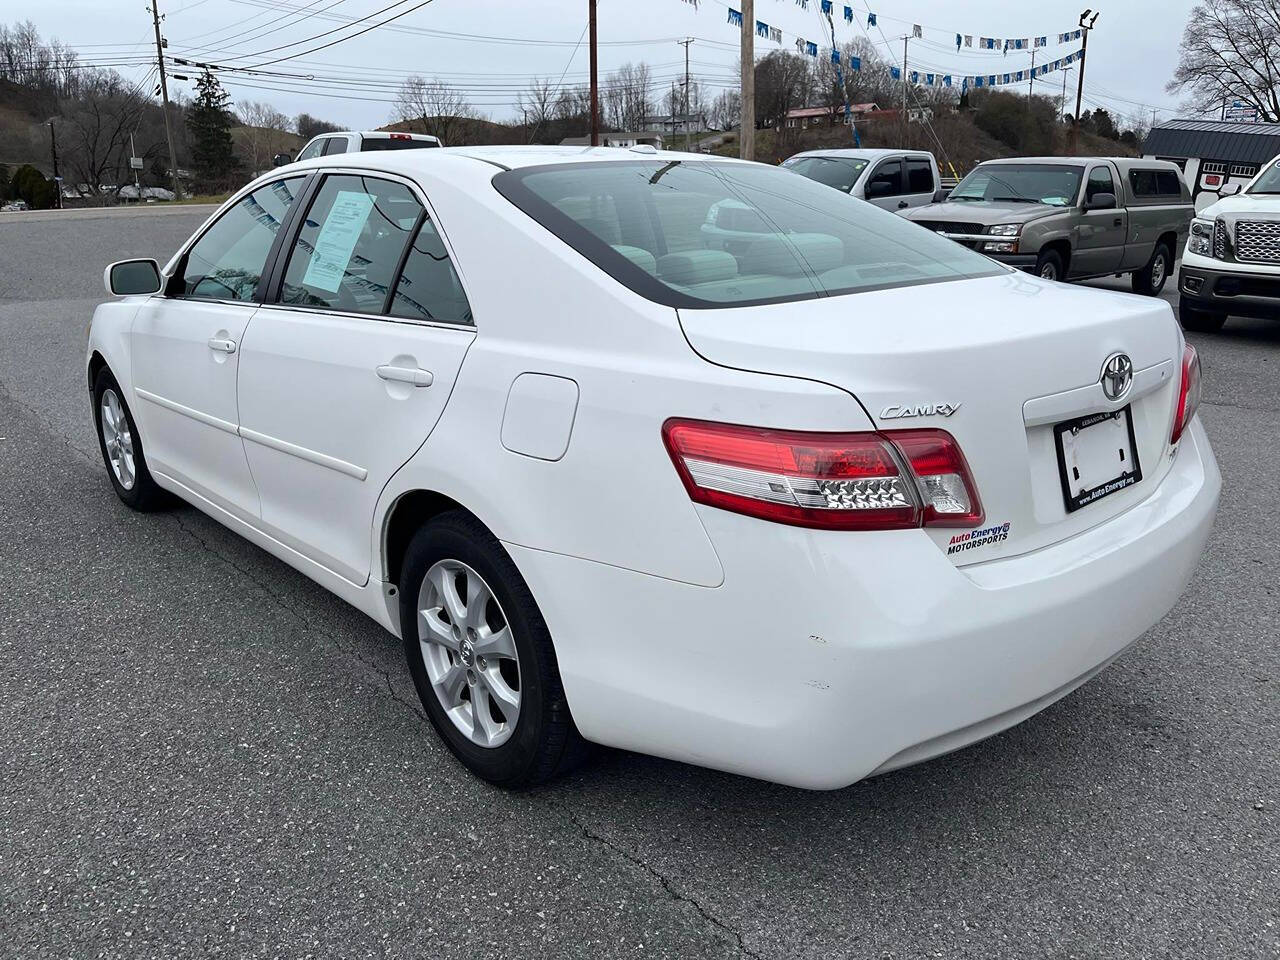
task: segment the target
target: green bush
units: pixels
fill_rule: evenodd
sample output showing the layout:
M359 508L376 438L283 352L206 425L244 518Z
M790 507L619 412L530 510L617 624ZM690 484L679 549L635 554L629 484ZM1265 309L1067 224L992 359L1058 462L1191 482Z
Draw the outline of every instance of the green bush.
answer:
M57 192L55 183L47 178L30 164L21 167L14 173L10 186L11 198L24 200L31 209L50 209L57 205Z

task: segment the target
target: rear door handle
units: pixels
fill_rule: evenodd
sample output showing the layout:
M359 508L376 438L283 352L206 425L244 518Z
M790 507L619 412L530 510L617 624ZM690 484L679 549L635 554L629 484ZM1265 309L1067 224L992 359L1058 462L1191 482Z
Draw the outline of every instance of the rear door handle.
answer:
M376 368L376 373L382 380L407 383L417 387L429 387L433 382L433 376L431 372L421 368L413 368L388 365L381 365Z
M904 209L910 206L909 202L904 200L905 201L900 201L898 205L898 209Z
M235 352L237 346L235 340L214 337L207 341L210 348L216 351L231 354Z

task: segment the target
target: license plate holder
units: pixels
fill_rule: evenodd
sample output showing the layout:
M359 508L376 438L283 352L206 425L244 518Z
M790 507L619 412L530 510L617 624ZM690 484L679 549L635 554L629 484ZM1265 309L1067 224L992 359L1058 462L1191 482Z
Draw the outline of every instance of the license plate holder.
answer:
M1117 411L1091 414L1055 425L1054 432L1060 478L1067 512L1071 513L1140 482L1142 478L1130 406L1126 406Z

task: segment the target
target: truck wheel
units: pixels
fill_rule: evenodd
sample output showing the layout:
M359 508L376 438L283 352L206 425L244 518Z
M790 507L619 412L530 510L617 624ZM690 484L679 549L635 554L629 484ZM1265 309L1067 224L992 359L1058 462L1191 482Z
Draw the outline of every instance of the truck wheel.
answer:
M1156 247L1148 263L1132 275L1132 288L1135 293L1150 296L1156 296L1160 294L1172 269L1173 259L1172 253L1166 245L1162 244Z
M1055 281L1062 280L1064 272L1061 256L1054 250L1046 250L1038 256L1035 272L1037 276L1043 279Z
M1206 311L1196 306L1186 296L1181 296L1179 302L1179 319L1182 327L1186 330L1205 333L1219 332L1223 327L1227 318L1227 314Z

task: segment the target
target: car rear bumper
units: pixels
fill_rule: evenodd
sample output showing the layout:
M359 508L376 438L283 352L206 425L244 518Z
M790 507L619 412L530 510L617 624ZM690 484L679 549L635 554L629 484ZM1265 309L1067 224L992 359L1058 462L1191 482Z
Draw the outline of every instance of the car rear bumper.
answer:
M1197 307L1208 312L1276 319L1280 319L1280 268L1270 273L1235 271L1217 266L1203 266L1204 257L1186 257L1183 263L1179 278L1179 293Z
M1221 476L1198 419L1187 433L1166 478L1137 506L1081 535L1029 554L956 568L922 531L861 534L801 530L702 507L701 515L726 569L723 585L707 589L508 543L550 626L570 707L583 736L597 742L807 788L829 789L956 749L1018 723L1087 681L1170 610L1198 564L1215 515Z

